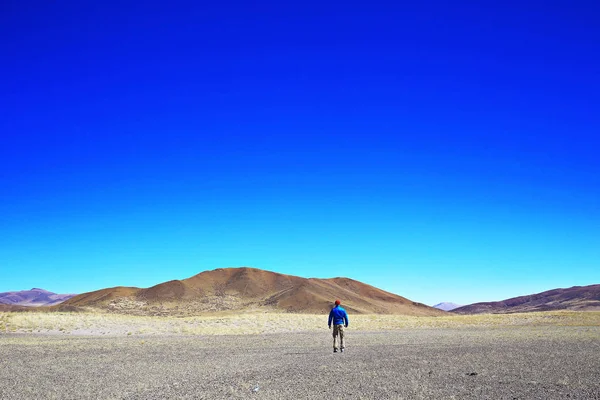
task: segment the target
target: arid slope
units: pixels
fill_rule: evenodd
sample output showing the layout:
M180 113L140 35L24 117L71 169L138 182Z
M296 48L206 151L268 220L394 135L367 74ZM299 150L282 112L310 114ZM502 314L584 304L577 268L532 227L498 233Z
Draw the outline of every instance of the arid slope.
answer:
M555 289L536 294L511 298L506 300L494 302L485 302L477 303L457 308L451 311L452 313L467 314L492 313L511 313L541 311L560 310L573 310L577 311L596 310L600 310L600 284L585 286L577 286L565 289Z
M65 302L63 306L73 306L83 308L98 308L127 313L152 315L157 314L185 314L216 311L266 309L264 310L306 313L323 313L330 309L332 301L337 298L341 299L345 308L354 313L418 315L444 315L444 312L368 285L348 278L310 279L251 268L228 268L203 272L187 279L170 281L145 289L126 287L111 288L82 294Z

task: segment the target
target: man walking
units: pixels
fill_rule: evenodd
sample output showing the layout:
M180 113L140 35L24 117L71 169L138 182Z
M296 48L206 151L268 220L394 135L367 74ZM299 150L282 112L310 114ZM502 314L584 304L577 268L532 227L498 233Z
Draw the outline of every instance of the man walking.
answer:
M333 349L334 353L338 351L338 348L336 344L336 339L339 334L339 347L341 352L344 352L345 347L344 340L344 328L348 328L348 316L346 310L339 305L341 304L340 300L336 300L335 305L332 309L329 314L328 325L331 330L332 326L333 321Z

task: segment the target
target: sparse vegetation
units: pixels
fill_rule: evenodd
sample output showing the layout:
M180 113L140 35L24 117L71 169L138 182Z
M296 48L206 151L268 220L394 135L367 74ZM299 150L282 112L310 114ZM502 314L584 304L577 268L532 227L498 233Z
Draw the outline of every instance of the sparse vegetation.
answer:
M100 334L119 335L217 335L314 331L326 330L326 315L279 313L224 313L187 317L159 316L134 316L121 314L92 312L78 313L51 313L37 312L17 313L0 313L0 332L15 332L66 333L74 335L96 335ZM600 312L553 311L547 312L516 314L493 314L459 315L450 314L439 317L418 317L394 315L351 315L351 330L360 331L380 331L400 329L445 328L480 327L485 328L527 326L600 326Z
M6 323L8 318L8 314L6 313L0 313L0 332L4 332L7 330L7 326Z

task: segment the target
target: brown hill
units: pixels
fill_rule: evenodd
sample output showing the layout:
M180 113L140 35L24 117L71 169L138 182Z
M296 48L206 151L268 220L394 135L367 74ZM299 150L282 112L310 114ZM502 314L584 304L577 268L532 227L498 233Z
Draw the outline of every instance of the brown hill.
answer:
M334 299L339 298L346 309L353 313L396 314L421 316L428 315L444 315L444 312L425 305L348 278L316 279L287 275L251 268L227 268L203 272L187 279L170 281L145 289L126 287L109 288L79 295L66 301L63 306L86 308L98 308L130 314L159 315L187 315L206 312L263 310L302 313L323 313L329 310Z
M477 303L457 308L451 311L452 313L467 314L492 313L510 313L539 311L562 310L576 310L580 311L591 310L600 310L600 284L580 287L582 286L577 286L565 289L555 289L536 294L512 298L502 301Z
M14 305L4 304L0 304L0 312L6 312L25 311L30 311L32 307Z

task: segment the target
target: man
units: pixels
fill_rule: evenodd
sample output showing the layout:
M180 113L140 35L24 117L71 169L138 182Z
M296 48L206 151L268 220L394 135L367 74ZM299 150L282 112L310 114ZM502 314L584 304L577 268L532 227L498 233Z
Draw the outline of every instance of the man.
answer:
M336 339L339 334L339 339L340 351L344 352L345 347L344 340L344 327L347 328L349 322L347 313L345 309L340 306L341 303L340 300L336 300L335 305L332 309L329 314L328 325L330 330L332 327L332 321L333 323L333 349L334 353L338 351L338 348L336 344Z

